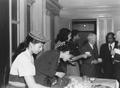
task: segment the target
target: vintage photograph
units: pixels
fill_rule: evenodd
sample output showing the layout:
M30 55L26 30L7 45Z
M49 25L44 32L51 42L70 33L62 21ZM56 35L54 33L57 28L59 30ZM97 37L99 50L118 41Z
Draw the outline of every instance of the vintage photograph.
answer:
M1 39L0 48L0 88L120 88L120 0L0 0L0 41Z

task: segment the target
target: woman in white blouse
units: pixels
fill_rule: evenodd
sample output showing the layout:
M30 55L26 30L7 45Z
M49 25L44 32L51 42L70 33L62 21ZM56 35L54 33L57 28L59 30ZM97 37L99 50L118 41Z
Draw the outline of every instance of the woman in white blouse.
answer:
M20 45L15 53L13 58L15 58L15 59L12 64L10 71L9 80L8 88L27 88L25 87L30 88L46 88L46 87L39 84L35 82L34 77L36 74L34 63L34 59L33 54L37 54L41 51L42 51L44 43L46 42L46 40L43 36L31 33L29 33L29 34L26 38L24 42L20 44Z

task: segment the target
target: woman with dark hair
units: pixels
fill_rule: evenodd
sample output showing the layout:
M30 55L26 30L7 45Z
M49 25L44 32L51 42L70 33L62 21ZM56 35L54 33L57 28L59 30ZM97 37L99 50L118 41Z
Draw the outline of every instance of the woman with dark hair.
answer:
M108 32L110 33L107 33L106 38L106 43L113 43L115 40L114 36L116 35L112 32ZM110 36L112 37L109 37Z
M35 78L36 76L36 81L45 86L52 86L53 82L54 82L54 78L63 78L66 74L66 69L67 61L70 61L70 58L74 57L73 56L71 53L71 49L68 45L64 45L57 48L59 49L56 50L50 50L45 52L40 55L39 54L35 62L36 71L36 75ZM62 63L62 68L59 64L61 63L61 59L64 63L63 65Z
M69 44L72 50L72 52L74 56L72 59L72 61L75 63L73 65L69 64L68 63L67 70L67 74L70 75L80 76L80 70L79 65L80 59L85 58L86 58L90 55L85 54L81 54L80 51L79 43L81 42L78 42L80 38L79 35L79 31L74 29L75 30L72 30L71 34L72 32L71 38L71 42L70 40Z
M29 34L26 38L24 42L20 44L20 45L16 51L14 55L14 60L11 67L10 71L9 80L8 88L26 88L26 85L29 88L46 88L46 87L39 84L35 82L34 76L36 75L35 67L34 65L34 61L33 54L37 54L42 51L44 43L46 42L46 40L43 36L31 33L29 33Z
M59 33L58 33L56 38L55 41L55 49L59 48L58 47L66 44L66 42L69 42L71 38L71 31L70 30L66 28L61 28L63 29L60 29Z

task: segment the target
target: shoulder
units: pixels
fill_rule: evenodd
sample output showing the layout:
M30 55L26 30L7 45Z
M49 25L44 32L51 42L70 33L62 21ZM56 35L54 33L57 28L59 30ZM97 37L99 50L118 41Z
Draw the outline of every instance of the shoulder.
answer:
M48 50L50 51L46 51L42 53L42 54L37 56L37 59L42 59L43 57L43 59L52 57L53 56L59 55L59 52L56 50Z
M16 57L15 61L28 60L24 58L28 58L28 56L26 52L25 51L21 53Z
M107 43L103 43L101 46L101 48L107 47L109 45Z
M87 44L83 45L83 48L88 48L90 46L89 43L85 43Z
M18 66L22 64L31 63L31 62L33 59L33 58L27 51L23 51L23 52L19 54L16 58L13 63L13 65L18 65Z
M29 54L25 51L23 52L16 57L21 61L24 60L25 61L30 60L27 58L30 58L30 55L27 55Z
M44 52L40 55L42 56L43 54L43 56L46 55L44 56L51 54L57 54L59 52L56 50L49 50Z
M21 70L19 69L23 69L23 65L24 67L29 66L28 65L30 62L29 58L26 53L23 52L19 54L16 58L12 64L10 73L18 75L18 69ZM24 66L24 65L25 65L26 66Z

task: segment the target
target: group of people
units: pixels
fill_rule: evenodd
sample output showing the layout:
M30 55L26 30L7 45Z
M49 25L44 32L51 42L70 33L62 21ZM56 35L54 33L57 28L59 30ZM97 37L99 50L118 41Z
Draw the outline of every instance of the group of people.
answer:
M113 34L114 33L108 33L107 37L106 38L106 43L101 46L100 51L100 56L98 53L96 42L96 34L92 33L89 33L87 37L87 41L81 48L80 46L80 42L77 41L80 39L79 32L78 30L72 30L72 31L66 28L62 28L57 35L56 39L55 40L55 47L53 50L49 50L41 53L44 47L44 44L49 41L45 38L45 37L32 32L28 34L28 35L25 40L25 41L20 44L17 49L13 56L14 60L11 67L10 72L9 79L8 88L50 88L55 82L57 80L66 76L74 75L79 76L98 77L100 76L102 71L104 73L106 77L112 77L113 75L112 66L114 63L114 69L115 73L114 74L117 80L120 80L120 74L119 76L120 70L119 71L120 55L120 31L118 32L117 33L115 39ZM109 52L106 50L110 50L109 47L109 43L113 45L111 51ZM34 55L35 54L38 56L34 57ZM114 38L112 42L111 38ZM110 67L111 65L111 69L109 69ZM114 44L111 43L115 42L114 43Z
M82 76L86 75L84 76L94 77L98 77L100 71L99 67L100 69L99 63L103 62L102 61L102 60L103 59L99 58L96 42L96 35L93 33L89 33L87 37L87 41L81 48L80 44L81 45L79 41L80 37L79 35L79 31L74 29L75 30L70 31L69 29L64 28L60 30L57 36L56 40L57 40L55 48L57 48L55 49L59 48L59 46L65 45L69 45L71 48L73 53L71 53L75 56L72 59L74 63L73 65L69 64L67 66L67 75L71 75Z
M73 52L74 57L71 59L75 62L74 63L73 65L69 64L67 64L67 75L85 76L92 77L102 77L110 79L117 79L120 83L120 69L119 71L120 63L120 31L117 31L115 35L113 32L111 32L107 33L106 38L106 42L101 45L100 47L100 51L98 54L98 51L96 43L96 38L97 38L95 33L89 33L87 37L87 42L83 44L85 45L79 46L81 45L79 39L80 39L79 32L78 30L73 30L71 31L67 29L64 28L60 30L57 36L57 40L55 48L63 45L64 44L70 44L70 46L72 49L74 53ZM59 42L58 40L59 38Z

